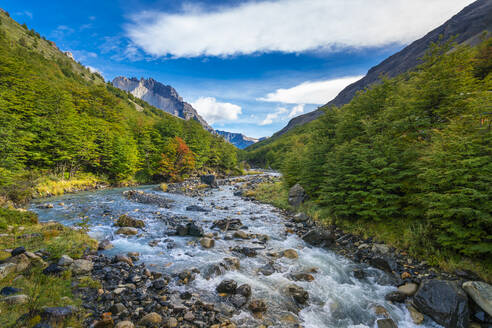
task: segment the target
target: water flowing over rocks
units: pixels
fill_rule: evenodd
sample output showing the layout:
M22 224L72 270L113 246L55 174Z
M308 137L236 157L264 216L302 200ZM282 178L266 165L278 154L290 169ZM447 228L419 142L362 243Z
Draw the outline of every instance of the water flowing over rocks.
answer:
M99 240L98 252L86 253L83 258L70 261L65 255L52 264L45 263L46 274L58 274L71 269L74 279L73 291L83 299L82 307L90 314L85 321L86 327L266 327L307 328L368 326L381 328L408 327L418 324L424 327L436 327L431 318L446 327L468 327L469 320L486 325L489 319L489 287L474 281L460 285L474 276L470 273L450 274L435 270L426 263L409 258L406 254L370 238L364 239L344 232L334 226L320 226L306 214L282 211L249 199L247 191L260 183L279 180L277 175L263 175L214 180L217 186L197 178L176 184L169 184L166 192L158 191L154 186L124 191L120 189L99 191L89 194L61 196L65 206L59 206L60 199L48 200L54 207L34 206L42 220L55 220L70 225L83 212L89 219L91 236ZM0 264L0 277L21 270L36 260L21 252ZM80 282L88 276L99 283L100 287L88 287ZM299 200L305 198L296 187ZM4 297L21 295L22 291Z

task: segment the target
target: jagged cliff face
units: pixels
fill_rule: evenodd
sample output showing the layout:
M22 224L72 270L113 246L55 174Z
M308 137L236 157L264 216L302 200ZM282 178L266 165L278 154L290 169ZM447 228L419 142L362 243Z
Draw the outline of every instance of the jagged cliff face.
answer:
M248 137L240 133L235 133L217 130L215 132L221 136L226 140L240 149L243 149L259 141L259 139Z
M478 0L465 8L459 13L442 25L408 46L401 51L393 55L369 70L366 76L360 80L348 86L338 94L338 96L324 106L341 106L350 102L357 92L366 88L372 84L378 82L381 74L391 78L408 71L412 69L421 63L420 59L425 53L432 42L438 42L442 34L444 40L448 40L453 37L456 37L455 42L473 45L479 42L481 34L485 31L492 33L492 0ZM297 126L305 124L317 118L322 115L323 111L319 109L294 118L289 122L287 126L275 134L275 136L281 135Z
M193 119L197 121L208 131L213 132L213 128L205 121L189 103L183 101L175 89L170 86L161 83L151 78L147 79L141 78L140 80L136 78L116 77L112 82L115 87L129 92L152 105L178 117L188 120Z

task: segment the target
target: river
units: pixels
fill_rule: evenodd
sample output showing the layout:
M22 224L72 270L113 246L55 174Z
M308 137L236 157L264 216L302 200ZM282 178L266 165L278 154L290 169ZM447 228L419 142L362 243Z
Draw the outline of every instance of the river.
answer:
M119 188L65 195L36 201L30 208L38 214L41 221L55 220L71 227L85 220L90 226L89 234L97 240L110 239L115 248L103 252L110 255L132 252L140 252L140 260L153 270L170 274L194 267L204 273L214 264L226 257L239 256L231 253L231 247L248 245L258 250L258 255L254 257L240 256L240 269L206 279L202 273L187 286L170 286L180 291L189 290L214 303L220 303L220 298L214 288L224 279L232 279L241 284L246 283L251 286L253 298L266 300L268 309L263 318L275 327L294 327L299 324L307 328L336 327L376 327L376 320L385 316L376 314L374 308L379 305L385 308L398 327L436 327L429 318L420 326L414 325L408 312L403 304L395 304L385 301L385 295L397 289L388 283L387 275L379 270L355 263L329 250L308 246L297 235L286 233L286 219L279 210L269 205L246 200L234 195L233 185L221 185L219 189L208 190L203 197L192 197L158 191L156 186L144 186L136 189L171 199L173 203L169 209L128 200L122 193L129 188ZM182 237L170 235L174 228L170 217L188 217L203 227L206 233L216 233L215 247L208 249L202 248L195 237ZM265 243L260 243L255 240L225 239L222 231L211 228L213 220L239 218L249 233L268 235L270 239ZM145 221L146 226L139 235L130 237L115 234L114 220L123 214ZM298 307L285 292L285 287L294 283L309 292L308 306ZM247 309L235 313L232 319L239 327L256 326L263 321L255 319ZM287 249L295 249L299 259L272 258L271 253L279 253ZM313 281L291 281L291 273L312 271ZM272 262L275 273L266 276L257 271ZM189 205L197 205L210 210L210 212L199 212L185 210ZM354 277L354 268L363 268L367 277L361 280ZM52 203L54 208L40 208L40 203ZM150 241L156 246L149 246Z

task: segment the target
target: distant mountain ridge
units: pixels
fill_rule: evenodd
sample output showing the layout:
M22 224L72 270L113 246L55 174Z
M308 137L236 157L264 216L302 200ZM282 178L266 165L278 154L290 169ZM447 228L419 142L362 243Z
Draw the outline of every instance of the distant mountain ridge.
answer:
M187 120L193 119L197 121L207 130L214 133L214 130L198 113L191 105L183 100L174 88L168 85L165 85L151 78L146 79L144 78L138 79L134 77L130 78L119 76L113 79L112 84L118 88L129 92L135 96L160 109L173 115L181 118Z
M442 25L430 32L422 38L412 43L399 52L391 56L376 66L372 67L364 78L348 86L344 89L332 100L322 107L331 106L341 106L350 102L357 92L366 88L372 84L378 82L381 75L383 74L391 78L408 71L415 67L420 63L420 59L425 53L432 42L438 42L441 35L443 36L443 40L448 40L452 37L456 36L455 42L459 44L463 43L472 45L479 42L481 34L485 31L492 32L492 0L478 0L465 8ZM323 110L320 108L316 110L296 117L289 121L288 125L281 130L274 134L274 136L282 135L297 126L305 124L317 118L323 114Z
M248 137L240 133L235 133L217 130L214 131L221 136L227 141L234 145L239 149L243 149L261 140L262 139L259 139Z

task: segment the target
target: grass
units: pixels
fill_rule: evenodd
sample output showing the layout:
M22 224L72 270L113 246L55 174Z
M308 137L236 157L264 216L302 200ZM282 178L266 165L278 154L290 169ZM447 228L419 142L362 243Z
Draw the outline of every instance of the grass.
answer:
M243 195L247 197L252 197L261 202L270 204L276 207L286 210L289 210L293 208L288 204L288 190L284 186L282 182L277 182L273 183L264 183L258 184L254 190L247 190Z
M53 176L49 177L44 177L40 179L34 188L34 192L36 197L41 197L56 196L61 195L65 193L70 193L95 188L98 184L107 182L102 179L94 176L90 174L85 174L80 176L69 179L65 179Z
M399 250L420 261L426 261L431 265L451 273L458 269L464 269L474 272L487 282L492 283L492 259L486 259L480 260L467 258L458 254L443 250L436 246L431 235L427 232L431 229L425 222L418 221L410 222L405 225L395 221L376 222L340 220L334 220L330 216L328 209L320 207L311 202L302 205L301 211L305 212L317 222L327 226L334 224L344 232L354 234L366 239L371 237L378 241L394 247ZM246 191L245 196L252 197L262 202L267 203L282 209L291 210L292 208L288 203L288 191L282 182L259 184L255 190Z
M26 250L34 252L40 250L50 253L47 262L57 261L60 256L65 254L75 259L80 258L86 248L96 249L97 242L89 237L84 231L74 230L57 223L39 224L35 214L31 212L0 208L0 220L3 224L0 228L0 234L7 235L0 237L0 249L10 249L20 246L24 246ZM69 270L57 277L41 274L43 268L39 266L34 266L21 273L11 274L0 281L0 289L6 286L11 286L22 289L22 294L29 296L29 303L22 305L10 305L0 302L0 327L32 327L40 321L39 313L44 306L65 306L70 305L79 306L82 302L72 294L72 284L73 280ZM64 323L63 327L82 327L83 312L77 314ZM81 279L78 283L82 287L100 288L99 283L88 277ZM5 259L11 255L5 251L0 251L0 259Z

